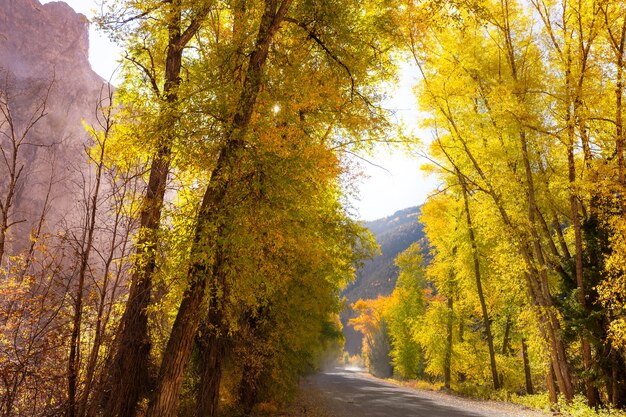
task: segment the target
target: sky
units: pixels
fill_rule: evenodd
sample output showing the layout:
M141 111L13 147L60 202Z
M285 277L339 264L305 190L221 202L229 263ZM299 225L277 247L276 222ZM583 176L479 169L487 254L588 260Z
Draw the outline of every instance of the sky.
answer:
M401 209L421 204L425 201L428 195L436 186L435 180L426 176L419 168L425 161L414 156L410 156L403 150L391 150L381 147L371 156L362 155L364 160L358 159L364 176L357 185L359 196L351 199L359 217L364 220L372 220L388 216ZM422 140L428 140L427 133L417 128L418 116L417 104L412 91L417 79L417 69L405 64L401 71L399 83L391 94L390 99L385 106L395 111L396 119ZM121 50L111 43L105 35L99 32L92 26L90 30L90 62L94 71L107 80L115 80L114 73L120 58ZM98 0L64 0L75 10L90 18L98 8ZM47 3L51 0L43 0L42 3Z

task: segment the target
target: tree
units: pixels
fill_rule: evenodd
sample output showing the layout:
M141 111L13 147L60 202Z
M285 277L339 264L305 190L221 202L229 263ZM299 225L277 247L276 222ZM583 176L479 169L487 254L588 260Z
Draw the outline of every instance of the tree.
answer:
M148 332L147 308L150 304L153 276L156 266L156 252L162 208L172 156L172 149L177 138L177 127L180 109L179 89L183 80L181 73L186 48L201 27L210 9L210 4L203 2L199 4L189 4L177 2L130 2L119 10L113 10L101 17L101 25L109 29L119 42L129 42L129 50L126 57L147 83L140 88L150 90L145 98L156 102L155 137L151 138L153 150L150 172L140 214L140 236L137 243L137 260L132 277L129 297L116 343L115 355L111 366L108 386L106 414L110 416L135 416L137 403L148 387L149 365L151 344ZM143 38L143 44L133 43L137 38ZM162 46L167 53L158 52ZM131 74L129 82L134 81Z
M387 306L390 301L389 297L381 297L371 300L358 300L352 307L358 314L357 318L350 319L349 323L357 331L361 332L364 337L363 355L365 356L365 363L371 373L375 376L382 378L387 378L393 376L393 371L391 353L391 341L389 335L388 326L384 316Z
M389 303L384 314L387 319L387 326L392 348L390 353L395 374L407 379L423 377L424 358L421 347L414 339L413 333L415 320L425 312L427 301L427 294L430 290L427 286L425 275L422 267L423 263L421 253L422 249L419 244L414 243L397 257L395 262L400 271L396 287L390 297Z

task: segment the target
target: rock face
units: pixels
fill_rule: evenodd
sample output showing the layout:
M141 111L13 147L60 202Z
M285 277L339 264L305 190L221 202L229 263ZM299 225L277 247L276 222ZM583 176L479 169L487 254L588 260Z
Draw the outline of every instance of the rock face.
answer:
M75 13L71 7L62 2L54 2L43 5L36 0L0 0L0 98L11 114L13 130L7 122L7 115L0 114L0 129L4 134L0 143L5 152L12 149L11 133L22 141L17 160L17 167L23 167L17 186L11 220L18 223L8 231L15 246L28 239L29 232L37 223L47 200L49 206L45 222L49 231L68 224L68 213L76 212L77 199L71 197L87 173L85 146L90 140L82 123L94 124L98 99L106 83L91 69L88 59L88 20L84 15ZM4 200L7 194L9 166L0 158L0 199Z
M22 77L49 77L56 67L60 77L80 75L82 80L99 82L97 75L92 73L88 60L88 20L84 15L75 13L71 7L62 2L53 2L42 5L36 0L0 0L0 55L4 66Z

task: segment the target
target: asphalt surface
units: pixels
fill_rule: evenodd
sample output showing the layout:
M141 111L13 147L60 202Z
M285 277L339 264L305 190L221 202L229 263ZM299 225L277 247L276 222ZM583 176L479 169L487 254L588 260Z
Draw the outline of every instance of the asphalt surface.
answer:
M324 397L324 401L332 415L344 417L352 416L357 417L475 417L514 416L527 415L518 411L514 413L482 406L481 403L469 401L445 394L426 392L398 386L369 376L359 370L336 368L308 378L306 382L308 388L317 391Z

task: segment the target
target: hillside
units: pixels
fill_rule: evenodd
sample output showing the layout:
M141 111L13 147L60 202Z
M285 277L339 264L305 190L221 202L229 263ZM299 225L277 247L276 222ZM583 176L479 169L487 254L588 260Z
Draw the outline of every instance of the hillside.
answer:
M364 225L374 234L381 251L380 255L367 262L358 270L356 280L348 285L342 294L346 299L348 306L359 299L369 299L389 295L393 291L398 275L398 270L394 263L395 258L413 243L424 239L423 225L419 223L420 207L412 207L399 211L388 217L368 222ZM359 353L361 349L361 335L353 330L347 323L352 314L351 308L347 307L341 317L346 339L345 350L351 354Z

